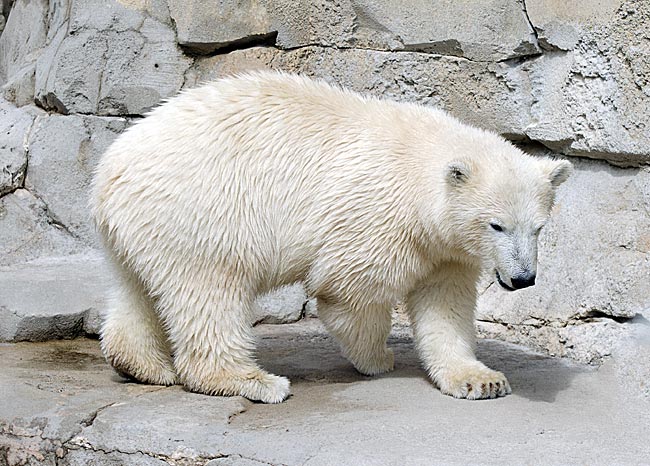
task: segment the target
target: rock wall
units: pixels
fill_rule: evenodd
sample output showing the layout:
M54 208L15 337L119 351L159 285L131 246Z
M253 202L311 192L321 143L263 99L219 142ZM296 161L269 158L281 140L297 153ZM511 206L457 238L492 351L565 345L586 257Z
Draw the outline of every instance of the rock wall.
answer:
M401 1L375 0L288 2L284 0L199 1L195 0L3 0L1 4L0 77L3 98L0 104L0 239L0 336L3 340L48 338L30 328L25 319L70 313L80 316L72 330L58 328L55 337L96 330L96 320L87 316L102 303L87 294L104 288L108 273L98 273L97 245L86 211L86 192L96 160L116 136L163 99L206 80L246 70L267 68L301 72L369 94L444 108L466 122L498 132L533 152L572 157L577 173L560 191L554 217L541 239L539 283L535 288L506 295L486 281L478 315L480 333L542 348L550 352L592 362L606 356L634 317L648 315L650 304L650 170L650 4L643 0L576 1L566 4L552 0ZM298 319L313 307L298 286L261 301L259 320L273 322Z

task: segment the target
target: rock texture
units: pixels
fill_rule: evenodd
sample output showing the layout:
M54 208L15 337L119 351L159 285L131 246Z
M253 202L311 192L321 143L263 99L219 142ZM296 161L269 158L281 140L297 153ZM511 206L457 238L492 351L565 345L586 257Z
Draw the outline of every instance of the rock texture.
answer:
M19 268L23 262L41 257L65 255L81 251L85 247L76 238L72 237L65 227L52 217L44 202L25 189L19 189L0 198L0 236L2 240L0 244L0 266L15 264Z
M278 31L277 45L282 48L293 48L310 45L335 46L341 48L361 48L391 50L407 50L457 56L479 61L499 61L538 53L539 49L532 29L519 3L515 0L479 1L468 3L462 3L446 0L440 1L432 8L432 4L415 0L398 2L357 0L333 2L300 2L295 5L290 3L269 1L272 21Z
M554 219L542 237L539 286L508 295L486 281L479 311L479 328L482 334L522 343L583 361L598 362L618 348L634 323L648 314L649 304L650 130L650 3L643 0L577 1L535 0L420 1L354 0L291 2L284 0L224 0L214 3L191 0L9 0L1 3L0 30L0 135L0 264L6 277L30 281L21 269L34 270L34 284L38 283L40 261L63 264L67 256L84 257L98 245L86 209L87 188L94 164L113 139L160 101L200 82L253 69L279 69L307 74L372 95L444 108L465 121L500 133L533 151L571 157L577 166L576 176L562 188ZM317 304L297 284L260 299L256 321L285 322L316 315ZM19 298L0 310L0 320L12 321L20 311ZM69 461L83 463L88 453L79 451ZM48 300L35 285L33 300ZM85 312L77 306L68 306L77 317ZM94 263L78 264L80 272Z
M104 118L92 116L67 116L54 115L38 119L32 129L28 140L29 154L29 163L25 184L26 188L37 195L47 204L50 214L74 236L89 244L95 244L96 240L87 209L89 186L94 168L101 155L115 138L120 133L127 127L127 121L123 118Z
M62 113L80 113L104 115L140 115L159 103L161 99L174 95L183 84L183 73L191 61L182 54L175 41L175 34L168 17L148 10L148 6L155 8L155 2L107 2L99 0L88 1L70 0L69 14L60 25L37 61L35 81L35 99L42 107Z
M256 310L255 323L275 324L279 324L296 322L304 316L306 305L308 298L302 285L298 283L292 285L281 287L259 298L256 303Z
M617 2L578 2L568 9L554 2L532 2L532 4L554 3L555 8L530 10L533 24L539 15L543 30L548 32L547 43L559 45L536 60L530 71L530 78L535 99L531 111L533 121L526 133L528 137L564 154L604 159L623 166L650 162L650 129L647 124L650 106L650 34L646 26L650 18L650 8L646 2L626 2L615 8ZM582 14L589 17L582 22L578 22Z
M170 12L176 26L178 43L191 51L198 53L210 53L224 47L232 48L271 39L277 34L271 26L271 21L264 3L257 0L246 0L214 2L169 0Z
M3 313L0 323L0 341L44 341L53 339L70 338L86 334L97 334L99 329L98 313L104 305L111 279L103 258L95 254L82 254L55 259L41 260L15 266L0 267L0 309Z
M14 101L18 101L22 104L27 104L34 93L34 83L35 63L46 41L48 26L48 2L44 0L15 0L10 16L0 39L0 83L5 83L4 90Z
M637 464L647 457L647 446L642 440L647 432L650 406L627 391L635 386L634 378L623 377L616 367L603 367L599 371L532 352L521 347L496 341L479 342L479 356L509 376L514 394L503 399L480 402L457 400L441 394L425 379L410 338L402 332L395 332L388 341L397 356L395 373L372 378L359 375L341 355L337 345L314 319L296 324L257 327L262 365L292 379L293 396L278 406L252 403L240 397L226 398L192 394L179 387L159 387L129 383L115 375L100 355L98 342L84 339L42 343L3 345L0 361L0 391L4 396L0 408L0 460L9 465L228 465L251 466L267 465L444 464L484 464L489 457L507 464L538 464L543 450L545 464ZM477 419L499 419L499 428L476 429L472 442L458 432L459 426L475 425ZM640 367L648 373L648 359Z
M4 101L0 101L0 134L2 134L2 142L0 142L0 197L23 186L27 167L27 151L28 143L27 138L35 118L35 113L17 109Z

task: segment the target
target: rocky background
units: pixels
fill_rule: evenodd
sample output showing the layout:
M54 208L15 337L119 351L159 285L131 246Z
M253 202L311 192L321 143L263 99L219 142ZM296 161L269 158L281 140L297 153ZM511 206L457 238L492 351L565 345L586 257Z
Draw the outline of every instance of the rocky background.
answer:
M632 327L650 317L650 15L650 3L644 0L573 1L537 0L431 0L343 0L325 1L247 0L210 2L195 0L0 0L0 86L0 341L39 340L97 333L97 309L101 308L109 280L86 209L88 182L98 159L114 138L163 99L210 79L252 69L280 69L315 76L371 95L441 107L469 123L498 132L533 153L568 157L576 166L576 175L561 188L552 220L541 237L539 281L536 287L508 294L487 281L483 284L478 323L480 334L520 343L583 362L598 363L618 347ZM297 284L261 299L259 321L288 323L316 313L316 305Z

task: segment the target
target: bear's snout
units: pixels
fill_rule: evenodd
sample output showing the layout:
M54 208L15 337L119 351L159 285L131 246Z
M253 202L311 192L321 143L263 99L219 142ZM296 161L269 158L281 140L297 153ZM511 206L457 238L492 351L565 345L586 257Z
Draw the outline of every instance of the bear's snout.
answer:
M503 288L509 291L513 291L519 289L521 289L535 285L536 274L532 272L524 273L510 279L511 286L503 281L498 271L495 269L495 274L498 282Z
M518 276L511 279L512 287L515 289L520 289L532 286L535 284L536 275L533 273L529 273L527 274L523 274Z

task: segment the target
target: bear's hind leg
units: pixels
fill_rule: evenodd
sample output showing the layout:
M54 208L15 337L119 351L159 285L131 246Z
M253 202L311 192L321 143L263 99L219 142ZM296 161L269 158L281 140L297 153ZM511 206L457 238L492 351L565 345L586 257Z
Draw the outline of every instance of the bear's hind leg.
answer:
M267 403L279 403L290 395L289 379L268 373L259 367L253 358L254 340L252 333L252 295L247 297L238 290L236 280L232 277L230 286L221 286L217 283L200 281L199 277L219 277L219 272L211 269L206 275L195 270L190 275L195 278L185 285L168 287L159 300L159 309L169 328L174 354L174 365L182 384L191 391L212 395L239 396Z
M318 311L319 317L327 329L339 342L345 356L355 367L359 372L365 375L374 375L384 373L394 369L394 358L393 351L386 346L386 341L391 329L391 307L374 305L357 308L342 303L323 300L318 302Z
M114 264L119 280L106 312L100 332L102 351L108 361L119 374L146 383L160 385L174 385L177 379L173 366L168 339L155 312L153 303L139 279L116 260Z

